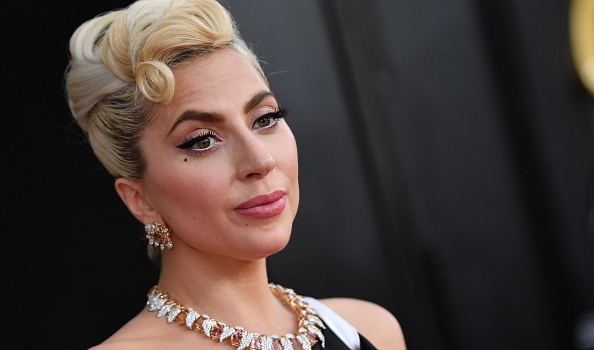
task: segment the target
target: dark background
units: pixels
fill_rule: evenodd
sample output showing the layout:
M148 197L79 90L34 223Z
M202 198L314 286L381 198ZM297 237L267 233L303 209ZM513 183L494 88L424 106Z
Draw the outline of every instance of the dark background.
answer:
M244 36L260 56L276 95L292 111L288 120L299 143L302 201L289 247L269 260L271 280L316 297L347 296L368 299L389 308L400 320L410 349L591 349L575 334L580 320L590 318L590 338L594 333L594 237L588 233L589 190L594 168L592 120L593 99L580 83L572 65L568 29L568 1L375 0L371 1L309 0L226 1ZM35 3L11 1L3 4L1 66L3 70L0 123L2 182L2 310L4 317L2 348L84 349L103 340L144 307L146 291L156 282L157 270L147 261L142 229L117 198L110 178L84 143L78 128L72 125L62 89L69 36L80 23L101 12L128 5L128 1L56 1Z

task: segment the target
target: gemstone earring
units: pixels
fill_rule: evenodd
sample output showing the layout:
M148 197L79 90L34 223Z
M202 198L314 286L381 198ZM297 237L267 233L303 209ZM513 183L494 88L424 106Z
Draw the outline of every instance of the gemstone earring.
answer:
M167 227L161 224L157 223L150 223L145 226L145 230L147 234L146 237L149 241L149 245L153 245L160 248L163 251L165 247L171 249L173 246L170 236L171 230Z

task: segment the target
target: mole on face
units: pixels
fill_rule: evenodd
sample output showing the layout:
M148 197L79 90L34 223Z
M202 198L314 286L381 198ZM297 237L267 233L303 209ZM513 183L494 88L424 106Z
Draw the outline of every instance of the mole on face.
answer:
M187 162L187 158L186 159L185 157L184 162Z

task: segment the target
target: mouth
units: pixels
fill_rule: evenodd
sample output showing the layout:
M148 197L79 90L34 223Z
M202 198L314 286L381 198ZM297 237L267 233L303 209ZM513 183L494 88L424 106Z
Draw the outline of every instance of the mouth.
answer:
M275 216L281 213L284 209L286 201L285 191L278 190L268 194L260 195L252 198L242 203L234 209L236 212L242 215L257 218L267 218Z

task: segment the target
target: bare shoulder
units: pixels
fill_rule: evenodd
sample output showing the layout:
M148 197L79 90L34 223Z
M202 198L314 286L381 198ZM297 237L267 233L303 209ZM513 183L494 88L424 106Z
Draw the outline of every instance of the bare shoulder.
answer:
M151 345L148 341L148 339L135 338L131 337L122 337L116 334L115 335L107 339L102 343L90 348L89 350L120 350L145 349L152 349Z
M404 338L399 322L389 311L377 304L367 301L349 298L331 298L319 300L324 304L330 308L352 325L367 339L380 350L402 350L406 349Z
M132 341L117 341L115 342L104 342L100 344L90 348L89 350L122 350L137 349L141 347L142 346L140 343Z

